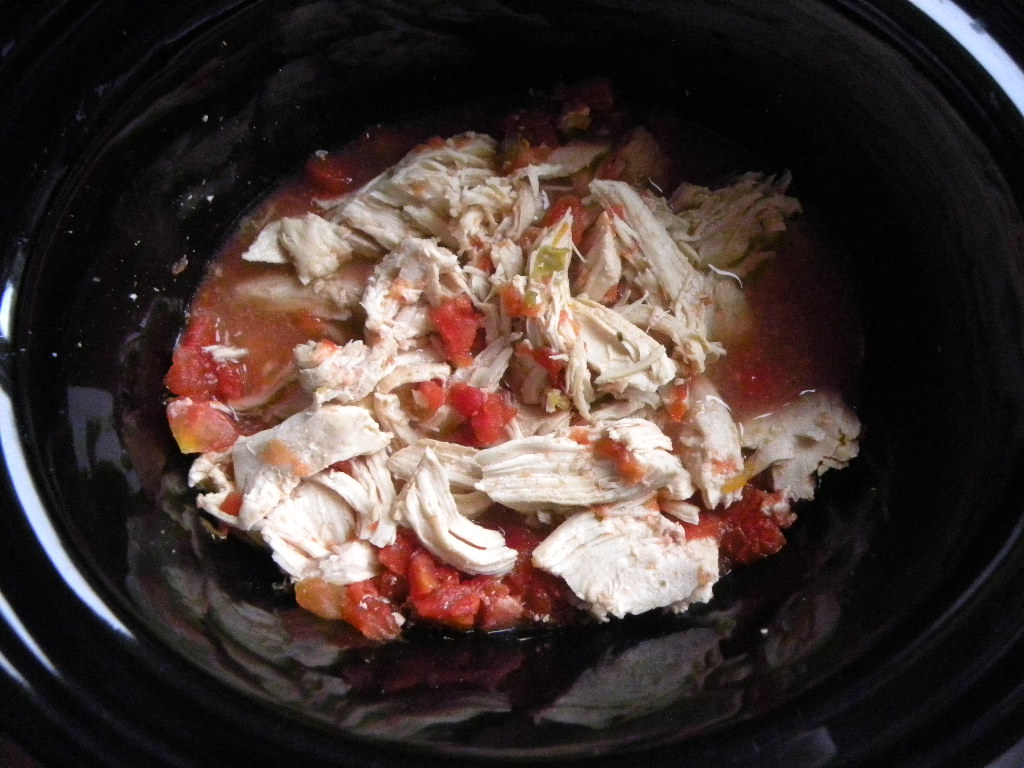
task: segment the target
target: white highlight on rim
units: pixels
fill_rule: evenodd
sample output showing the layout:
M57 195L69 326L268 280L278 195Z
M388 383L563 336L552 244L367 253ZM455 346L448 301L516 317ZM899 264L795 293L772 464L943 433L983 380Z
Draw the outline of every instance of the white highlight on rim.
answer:
M983 23L969 15L952 0L909 0L912 4L929 17L959 43L988 73L1024 117L1024 70L988 32Z
M0 392L0 446L15 497L21 502L22 510L39 543L60 577L79 599L85 605L111 629L125 636L133 635L90 585L73 560L45 509L44 504L27 464L11 399L6 392Z
M51 673L55 673L56 669L54 665L34 640L4 596L0 593L0 617L6 625L41 664ZM27 681L14 664L0 653L0 668L11 677L18 680L22 685L27 685Z

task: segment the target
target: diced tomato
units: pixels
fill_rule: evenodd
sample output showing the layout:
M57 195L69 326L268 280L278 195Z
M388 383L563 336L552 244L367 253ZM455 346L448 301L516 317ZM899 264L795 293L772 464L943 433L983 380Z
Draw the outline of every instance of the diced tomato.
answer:
M237 491L231 491L220 506L220 511L224 514L236 517L239 515L243 501L243 495Z
M547 211L542 221L542 226L549 227L561 220L568 211L572 214L572 238L577 247L581 245L583 236L589 226L588 216L580 198L574 195L568 194L559 198Z
M646 474L646 470L633 453L624 444L607 437L597 438L593 445L593 449L596 456L613 462L619 474L630 484L636 484L642 482Z
M212 396L217 384L216 372L211 365L211 357L200 347L182 346L174 351L171 366L163 381L170 392L177 395L205 400Z
M681 422L688 410L688 400L689 390L686 384L673 385L666 404L666 411L670 421L677 423Z
M467 582L479 591L481 603L477 618L477 629L487 632L499 631L513 628L519 625L523 617L524 605L518 597L512 595L508 586L500 580L493 577L481 576Z
M382 565L393 573L403 576L407 574L410 559L413 553L419 548L419 544L414 534L406 528L400 528L393 543L380 549L379 558Z
M478 447L484 447L496 444L505 439L506 433L505 427L513 420L519 411L500 393L490 393L461 382L455 382L448 390L448 402L470 424L473 440L467 441L465 434L453 436L454 441Z
M532 563L532 552L544 538L544 533L527 527L521 520L508 516L495 526L504 533L506 545L514 549L519 553L516 564L511 572L501 579L509 589L510 596L519 600L523 606L523 620L534 622L538 621L565 624L579 618L580 614L573 605L573 595L567 584L561 578L535 568Z
M345 193L352 187L354 180L354 173L348 166L347 158L342 155L317 152L307 161L305 168L306 178L316 191L324 192L333 195L339 195Z
M344 588L349 606L345 616L341 617L356 628L368 639L384 642L398 638L402 632L395 615L395 607L381 595L371 581L347 585Z
M428 418L434 415L445 402L445 393L443 383L437 380L418 382L415 386L415 390L418 396L417 401L423 418Z
M590 445L592 442L592 435L589 429L583 426L576 426L569 429L568 437L575 442L581 445Z
M478 590L474 589L472 585L467 583L448 586L417 598L413 598L413 604L418 615L425 620L464 631L474 629L477 617L481 607L481 597Z
M500 290L501 301L506 314L512 317L537 317L540 313L543 305L538 301L531 302L513 283L506 283Z
M528 356L547 371L552 387L565 391L565 370L567 366L567 361L558 357L554 349L545 347L533 349L527 343L519 343L515 349L517 354Z
M209 315L201 314L192 318L172 356L172 364L165 377L165 385L173 394L198 400L216 399L225 402L241 395L244 390L241 364L234 362L215 360L205 348L217 342L216 319Z
M473 306L469 296L461 295L455 298L445 300L440 306L431 308L429 315L440 335L448 360L458 367L469 365L472 361L472 351L478 334L484 325L484 317Z
M460 630L496 631L517 626L523 614L522 601L511 595L509 587L496 578L484 576L465 578L454 568L438 561L426 551L418 550L409 561L409 591L411 606L420 618Z
M214 451L225 451L233 445L239 434L235 423L228 414L216 408L208 401L195 401L185 397L172 400L167 404L167 417L172 434L182 453L202 453Z
M400 627L394 615L395 606L380 595L372 580L345 585L337 585L318 578L300 580L295 586L296 600L301 607L322 618L347 621L369 639L382 642L396 639L401 633Z
M780 522L775 516L766 513L766 506L771 500L770 494L747 485L740 500L723 510L723 527L720 543L720 556L727 566L747 564L776 553L787 543L781 527L790 524L792 517Z
M486 407L472 416L470 420L479 447L488 447L502 442L506 437L506 427L515 417L518 412L516 408L499 395L490 395Z
M467 630L473 628L480 605L480 597L470 588L462 586L458 571L451 567L438 562L426 550L418 550L410 558L408 572L410 601L417 614L422 618L459 629Z
M413 600L423 597L445 586L451 586L459 582L458 570L439 562L426 550L419 549L412 554L409 560L407 574L409 585L410 595Z
M447 397L450 405L462 416L468 419L485 407L488 393L483 390L462 382L455 382L449 388Z
M688 538L711 537L719 540L720 566L724 573L736 565L745 565L778 552L787 543L783 532L796 518L791 514L775 514L770 512L770 507L777 500L774 495L747 484L740 500L722 510L702 513L698 524L684 523Z

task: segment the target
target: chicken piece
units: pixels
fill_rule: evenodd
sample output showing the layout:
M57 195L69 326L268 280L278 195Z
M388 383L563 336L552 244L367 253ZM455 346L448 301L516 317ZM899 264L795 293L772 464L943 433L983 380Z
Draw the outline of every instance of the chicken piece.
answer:
M709 276L708 283L712 299L712 303L708 317L708 338L724 348L728 348L750 338L757 328L746 296L743 291L741 281L736 277L725 275Z
M237 522L237 515L224 513L221 507L230 494L237 490L232 475L230 452L210 452L199 455L190 466L187 478L188 486L204 491L197 496L196 505L218 519L233 525Z
M518 556L516 550L506 547L504 537L500 532L480 526L460 514L451 490L448 476L432 449L426 448L422 459L411 477L399 494L394 506L396 518L412 529L423 546L441 560L466 573L497 576L507 573L514 565Z
M241 303L250 303L263 306L270 310L284 313L305 312L327 320L348 320L352 315L352 309L358 305L361 293L357 296L343 295L317 291L314 284L303 286L294 275L281 273L264 275L247 279L235 285L232 289L235 300ZM354 303L338 303L349 302L355 297Z
M398 395L391 393L374 392L373 397L373 412L379 423L393 435L392 446L396 448L411 445L419 441L422 436L412 424L411 417L405 411Z
M280 220L275 220L260 229L255 239L242 255L243 260L251 262L285 265L289 263L288 257L281 245L280 240L281 224Z
M496 243L503 240L517 241L542 211L543 206L541 193L525 181L494 176L479 185L464 189L457 200L452 203L450 231L459 253L470 258L488 254Z
M285 572L296 581L304 578L319 577L338 584L354 583L370 578L381 571L374 546L353 540L357 521L356 512L344 498L313 479L300 482L262 517L247 524L236 514L223 513L221 506L228 495L235 492L235 485L229 476L231 454L203 454L194 462L189 474L190 486L208 489L197 497L197 506L218 519L256 534L270 547L274 559Z
M397 527L391 513L396 493L392 477L388 470L388 458L385 451L349 459L347 471L328 469L314 476L312 480L332 490L347 503L355 515L356 525L355 536L380 548L394 543Z
M705 310L708 295L704 277L690 262L698 257L693 249L679 246L636 191L624 181L595 180L590 183L590 192L610 216L617 236L628 248L621 254L634 265L637 285L647 293L649 303L665 310L685 322L688 336L677 351L694 374L704 370L707 345Z
M588 428L576 427L551 435L527 437L510 441L478 452L476 459L482 470L482 477L475 487L489 495L494 501L525 513L544 511L571 512L591 506L649 499L660 489L670 487L681 491L687 482L686 471L671 450L671 440L653 424L639 419L625 419ZM625 477L619 465L595 452L595 443L603 437L619 445L634 464L635 475Z
M650 477L645 476L644 480L653 488L658 488L666 498L682 501L691 497L696 492L690 477L672 451L672 440L653 422L643 418L632 417L619 419L602 424L605 436L626 449Z
M750 478L769 468L774 491L782 491L789 500L809 499L813 497L817 478L829 469L845 467L859 452L858 440L861 426L856 415L834 391L809 391L774 412L744 421L741 433L743 447L754 451L747 459L743 475Z
M426 451L431 450L434 454L435 458L443 467L452 487L464 491L472 489L481 478L481 470L475 459L480 449L447 442L424 438L411 445L393 453L388 460L388 470L399 480L408 481L421 462Z
M303 482L262 520L257 529L264 541L270 546L275 562L295 581L317 577L339 584L355 583L376 576L382 570L373 546L353 539L355 523L351 507L337 494L327 487L315 482Z
M430 142L411 151L397 164L353 193L329 204L329 214L332 219L372 238L386 251L394 251L405 238L436 237L447 247L459 247L448 226L449 220L459 217L457 207L464 191L485 183L496 174L495 156L496 144L492 138L480 134L465 133L440 142Z
M541 408L535 406L519 405L516 418L509 425L512 430L511 438L516 439L526 437L548 435L559 432L564 433L571 425L573 413L567 410L559 410L552 412L548 412Z
M653 421L657 415L649 403L637 398L631 399L615 399L605 402L591 411L591 419L595 422L604 422L617 420L633 416Z
M574 292L577 297L586 297L600 302L605 300L613 290L617 288L622 277L622 261L617 244L614 228L610 216L603 211L588 231L583 246L583 265L576 278L574 285Z
M431 232L398 208L376 199L371 196L358 195L346 201L340 209L332 212L332 218L360 232L374 242L385 252L393 251L405 239L431 236Z
M731 184L714 190L684 182L672 194L668 201L671 219L662 212L660 218L667 223L670 235L679 243L685 243L696 251L700 264L736 271L745 260L756 254L774 249L779 236L786 228L786 218L802 211L799 202L785 194L790 182L788 173L776 179L751 172L740 176Z
M409 362L407 363L395 364L387 374L376 383L375 391L381 393L389 393L402 386L433 380L447 380L451 373L451 367L445 362Z
M298 413L274 427L237 440L231 451L236 486L244 496L237 525L244 530L250 530L289 495L303 478L312 476L334 463L383 450L389 444L392 435L381 430L365 408L328 404L319 408Z
M340 315L338 319L345 320L351 319L354 311L359 308L365 288L375 266L375 262L362 259L348 261L339 266L338 270L328 275L314 279L309 285L318 304L324 304L338 308L333 314Z
M540 234L528 260L528 277L526 297L541 307L537 316L527 317L525 323L526 337L535 349L550 349L556 354L565 356L565 392L576 409L585 417L589 412L589 403L595 398L587 366L585 345L579 343L579 331L571 312L571 297L568 271L573 249L572 236L573 216L568 210L557 222Z
M613 309L634 325L642 328L653 338L660 341L672 351L671 356L676 363L681 373L692 376L695 372L692 366L694 344L700 346L705 363L718 359L725 354L725 348L718 340L712 340L712 332L710 324L713 314L707 317L706 335L695 335L686 319L672 314L663 308L652 305L644 299L628 304L616 305Z
M300 282L305 285L310 283L313 279L329 275L336 271L342 263L352 257L352 247L346 238L350 231L313 213L309 213L302 217L290 217L281 219L279 241L282 248L289 256L294 266Z
M667 356L665 347L614 310L588 299L570 299L569 306L572 316L580 327L580 336L585 346L588 367L597 375L591 383L597 393L610 393L628 400L631 392L653 392L676 376L678 366Z
M332 274L346 261L353 256L353 245L349 239L352 232L313 213L308 213L302 217L288 217L272 222L262 229L253 244L243 253L242 258L247 261L280 264L292 263L300 282L305 286L316 278Z
M511 339L507 337L499 337L489 344L477 354L470 365L457 369L452 376L452 381L460 381L479 389L489 392L493 392L497 390L507 370L514 352Z
M538 187L540 180L559 179L566 179L594 164L602 156L611 151L608 143L577 141L557 147L550 152L542 163L528 165L514 172L514 177L530 179L531 186Z
M731 482L744 470L739 431L728 406L721 398L712 384L703 376L689 382L686 412L677 428L675 439L680 457L700 491L707 508L712 509L722 503L726 505L738 500L743 485Z
M490 254L494 269L492 280L493 285L501 286L511 281L515 277L521 275L526 267L526 259L522 249L514 240L507 238L500 239L492 246Z
M407 239L402 242L399 248L380 262L369 279L361 302L366 314L365 328L372 343L388 342L396 345L398 350L404 351L416 346L418 339L434 330L427 311L430 306L438 306L444 299L472 294L455 254L432 241L420 239Z
M479 491L453 492L453 497L460 514L464 517L473 520L494 507L494 502L484 493Z
M310 342L296 346L293 353L299 372L299 378L305 389L313 394L317 403L335 402L342 404L358 403L372 393L382 378L390 372L394 364L395 352L393 344L383 343L371 347L356 339L340 346L330 341Z
M561 523L534 551L532 558L535 567L563 578L576 595L590 606L591 612L600 620L645 612L657 608L683 609L693 603L708 601L719 575L717 542L711 537L687 539L684 527L643 505L611 515L592 510L578 512Z

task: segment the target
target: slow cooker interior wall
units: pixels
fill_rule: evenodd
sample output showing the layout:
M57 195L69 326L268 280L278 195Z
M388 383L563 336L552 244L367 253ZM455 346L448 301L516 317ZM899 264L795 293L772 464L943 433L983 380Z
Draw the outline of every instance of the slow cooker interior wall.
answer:
M920 74L837 15L782 4L774 13L740 3L696 5L691 17L676 3L651 3L625 10L607 2L563 4L495 18L451 11L440 18L395 20L367 8L295 4L292 12L255 4L175 57L160 76L108 96L111 104L124 104L55 207L25 285L18 324L30 355L21 390L58 515L114 594L121 594L126 567L122 521L140 512L140 491L158 478L168 441L160 436L160 380L185 302L201 276L202 264L245 207L317 145L339 143L367 123L442 103L488 92L498 80L506 90L592 72L607 74L634 97L671 106L793 171L799 194L840 233L861 299L866 330L868 454L892 467L885 523L859 576L848 587L845 619L862 637L883 630L921 600L938 578L936 559L955 564L961 547L950 540L949 531L971 535L995 506L1002 489L983 469L998 464L1000 444L1020 426L1000 421L1000 413L1021 411L999 378L1021 363L1006 356L1007 281L1020 285L1001 226L1016 216L982 147ZM100 401L91 424L68 393L87 390ZM863 643L848 640L833 651L833 661L851 658ZM565 17L586 5L592 12L567 25ZM170 269L185 253L190 264L180 276ZM902 567L894 573L888 565L897 554ZM987 203L978 222L977 200Z

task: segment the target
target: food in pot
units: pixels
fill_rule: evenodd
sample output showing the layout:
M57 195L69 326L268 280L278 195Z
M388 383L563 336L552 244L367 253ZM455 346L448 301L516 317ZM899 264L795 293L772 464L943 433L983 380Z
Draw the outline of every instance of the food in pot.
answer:
M779 551L798 505L813 498L820 475L856 457L860 424L843 391L855 366L856 334L809 237L789 226L802 207L788 192L789 177L745 173L715 186L673 180L675 151L646 126L629 126L609 87L600 81L572 89L504 120L499 135L467 131L422 142L403 154L403 134L379 128L340 153L314 153L303 180L278 192L229 244L194 302L167 376L169 425L183 453L198 453L188 476L201 510L218 525L264 546L293 584L297 603L321 617L346 621L372 641L395 640L409 621L482 632L612 618L659 609L679 612L710 599L723 573Z

